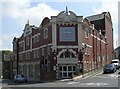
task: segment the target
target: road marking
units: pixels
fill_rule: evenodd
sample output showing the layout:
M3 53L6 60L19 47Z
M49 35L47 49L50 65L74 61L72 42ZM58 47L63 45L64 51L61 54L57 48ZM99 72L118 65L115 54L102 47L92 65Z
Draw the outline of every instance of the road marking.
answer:
M92 85L97 86L102 86L100 85L106 86L109 84L105 83L96 83L92 82L90 83L86 83L74 82L69 82L68 84L70 85L79 83L79 85L83 85L94 86Z
M113 75L108 75L111 77L118 77L118 75L112 74Z
M81 82L70 82L67 84L74 84L79 83Z
M85 79L90 77L94 75L95 76L100 75L102 72L98 73L85 77L81 79Z
M95 85L99 86L104 85L102 86L107 86L109 84L105 83L83 83L79 85L83 85L94 86L92 85L97 86Z

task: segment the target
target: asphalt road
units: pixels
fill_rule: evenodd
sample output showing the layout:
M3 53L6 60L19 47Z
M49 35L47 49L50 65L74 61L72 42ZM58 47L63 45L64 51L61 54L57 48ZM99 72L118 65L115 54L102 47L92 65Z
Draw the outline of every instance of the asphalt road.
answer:
M10 85L4 84L3 85L4 88L2 89L16 89L16 87L20 88L21 89L25 88L26 89L26 88L31 89L29 88L33 89L34 86L34 89L38 88L38 89L42 88L40 89L49 88L47 89L53 88L51 89L56 88L54 89L58 88L60 89L65 87L68 88L68 87L70 88L74 88L74 87L82 89L89 89L87 88L92 89L100 89L98 88L102 89L100 88L105 89L118 89L118 88L120 81L120 73L118 77L118 70L116 73L106 74L102 74L102 73L92 76L87 77L85 78L72 81L67 81L69 80L65 81L59 81L44 83L28 84L23 84L25 83L19 84L14 84Z

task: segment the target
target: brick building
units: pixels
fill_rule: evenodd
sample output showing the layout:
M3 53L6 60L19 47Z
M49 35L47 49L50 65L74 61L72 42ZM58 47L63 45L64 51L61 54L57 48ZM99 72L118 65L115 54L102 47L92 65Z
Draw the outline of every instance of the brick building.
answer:
M84 18L82 17L84 16L77 16L74 12L70 11L68 11L66 7L66 10L61 12L56 16L51 16L51 19L45 17L39 27L35 27L34 25L30 25L29 22L26 24L22 34L20 38L18 38L14 37L13 42L13 50L14 54L13 59L13 70L15 75L16 73L25 75L29 80L48 80L55 79L68 78L74 75L80 75L83 69L83 73L88 72L90 71L101 67L107 63L109 63L112 58L111 53L112 55L113 49L113 33L112 22L111 17L109 12L104 12L101 14L91 16ZM83 59L81 59L81 52L83 55Z

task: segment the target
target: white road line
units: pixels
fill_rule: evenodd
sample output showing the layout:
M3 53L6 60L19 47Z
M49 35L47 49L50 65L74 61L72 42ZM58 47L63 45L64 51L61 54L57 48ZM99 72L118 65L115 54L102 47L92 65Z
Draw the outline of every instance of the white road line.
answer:
M106 83L83 83L79 85L83 85L94 86L99 86L103 85L104 86L109 85Z
M74 84L79 83L81 82L70 82L67 84Z
M70 85L79 83L79 85L83 85L92 86L102 86L100 85L106 86L109 84L105 83L96 83L92 82L90 83L86 83L74 82L69 82L68 84Z

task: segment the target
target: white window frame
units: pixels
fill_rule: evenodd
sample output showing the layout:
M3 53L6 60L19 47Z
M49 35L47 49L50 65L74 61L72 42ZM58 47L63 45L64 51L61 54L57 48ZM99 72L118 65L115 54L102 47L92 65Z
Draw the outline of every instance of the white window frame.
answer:
M48 38L48 28L45 28L43 31L43 37L44 39Z
M85 37L88 38L89 36L89 32L88 28L85 28Z
M16 47L16 42L14 42L13 45L15 47L13 47L15 51Z
M44 46L42 49L42 55L44 55Z
M30 37L27 37L26 40L26 45L29 45L30 43Z
M38 34L37 36L37 42L39 42L39 38L40 38Z
M39 58L39 49L37 49L36 52L36 57Z
M34 58L36 58L36 50L34 50L33 53L34 54Z

